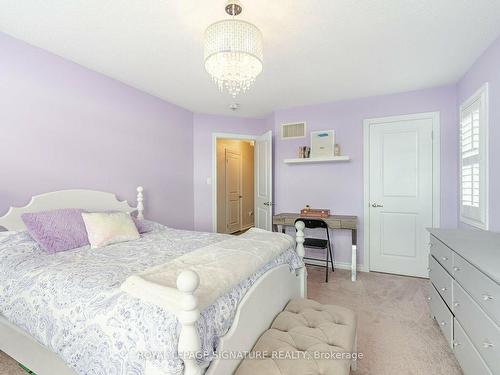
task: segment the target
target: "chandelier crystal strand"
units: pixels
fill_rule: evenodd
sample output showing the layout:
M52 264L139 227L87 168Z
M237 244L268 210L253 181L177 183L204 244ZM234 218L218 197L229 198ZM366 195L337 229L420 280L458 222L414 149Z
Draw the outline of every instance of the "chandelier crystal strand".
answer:
M248 22L235 19L233 13L233 18L217 22L209 26L205 33L205 68L221 91L225 90L235 97L240 93L244 92L252 86L257 76L262 72L263 66L263 44L262 35L259 29L254 25Z

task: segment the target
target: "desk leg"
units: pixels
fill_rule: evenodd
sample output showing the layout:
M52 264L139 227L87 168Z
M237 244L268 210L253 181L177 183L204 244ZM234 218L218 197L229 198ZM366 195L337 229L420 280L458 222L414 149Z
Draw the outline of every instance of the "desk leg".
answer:
M356 281L357 275L357 230L353 229L351 233L352 237L352 252L351 275L351 279L353 282Z
M281 227L281 232L286 234L286 226L284 225L273 224L272 227L272 232L279 232Z

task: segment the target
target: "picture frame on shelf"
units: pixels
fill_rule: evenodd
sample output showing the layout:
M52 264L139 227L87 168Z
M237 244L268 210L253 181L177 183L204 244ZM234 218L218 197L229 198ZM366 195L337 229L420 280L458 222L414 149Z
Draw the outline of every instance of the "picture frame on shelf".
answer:
M335 142L335 130L323 130L321 131L313 131L310 133L311 139L311 158L326 157L330 157L334 156Z

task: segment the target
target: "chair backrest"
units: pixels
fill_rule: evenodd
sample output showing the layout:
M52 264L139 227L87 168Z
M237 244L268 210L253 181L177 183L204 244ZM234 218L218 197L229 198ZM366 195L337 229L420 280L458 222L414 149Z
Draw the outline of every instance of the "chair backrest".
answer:
M300 219L296 219L295 223L299 222L297 221L302 221L305 225L306 228L312 229L319 228L323 228L327 229L328 227L326 223L326 222L321 219L314 219L302 218L298 218Z

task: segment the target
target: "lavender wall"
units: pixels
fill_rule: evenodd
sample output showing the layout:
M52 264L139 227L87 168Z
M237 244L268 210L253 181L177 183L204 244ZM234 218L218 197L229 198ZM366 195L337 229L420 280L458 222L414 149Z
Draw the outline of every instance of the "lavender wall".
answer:
M279 136L275 136L275 212L296 212L307 203L313 207L330 208L336 213L357 215L359 219L359 262L363 265L363 124L363 119L424 112L440 111L441 118L441 225L447 227L457 226L457 144L456 87L453 85L444 87L405 93L324 104L276 111L274 115L275 134L279 134L280 124L297 121L307 121L307 133L314 130L335 129L337 141L341 146L343 154L350 156L352 160L345 163L334 163L299 165L288 165L283 163L283 159L295 156L298 145L310 144L309 137L297 140L281 140ZM336 260L342 262L350 262L350 231L336 233L334 241L336 248Z
M500 40L496 41L478 60L458 84L420 91L279 110L264 119L249 119L192 113L0 33L0 99L3 105L0 114L0 215L6 212L9 205L24 205L33 194L65 188L84 188L113 191L124 199L135 200L135 186L142 183L146 189L146 209L149 217L172 226L210 231L212 227L211 186L206 183L212 172L212 132L220 132L257 135L271 129L278 135L280 123L307 120L308 131L333 128L344 153L352 157L349 163L314 165L285 165L282 159L294 156L298 145L309 143L309 139L284 141L274 136L274 190L275 212L296 211L308 204L319 207L329 207L338 213L359 215L360 221L360 258L363 263L362 180L362 121L366 118L434 111L441 111L441 153L442 177L441 225L447 227L457 226L457 167L458 145L457 106L487 80L490 84L490 218L492 230L500 231L500 214L492 208L500 206L500 198L492 193L500 188L500 171L494 163L500 156L500 151L495 147L500 140L500 107L496 106L500 93ZM338 261L349 261L349 233L340 233L335 238ZM316 181L314 189L309 194L306 188Z
M32 195L55 190L73 188L84 188L116 192L120 198L135 202L135 187L141 183L145 188L146 216L166 224L183 228L193 228L193 194L192 113L65 60L0 33L0 101L2 105L0 112L0 215L4 214L10 205L25 205Z
M251 135L259 135L271 129L273 124L265 119L258 119L240 118L225 116L194 114L194 132L193 143L194 165L193 179L194 183L194 224L195 230L204 231L212 231L212 186L207 183L207 178L211 178L212 174L212 133L229 133Z
M463 102L477 91L485 82L489 82L489 185L489 208L490 230L500 232L500 194L500 169L499 165L500 157L500 57L500 37L478 59L460 81L458 84L458 104Z

